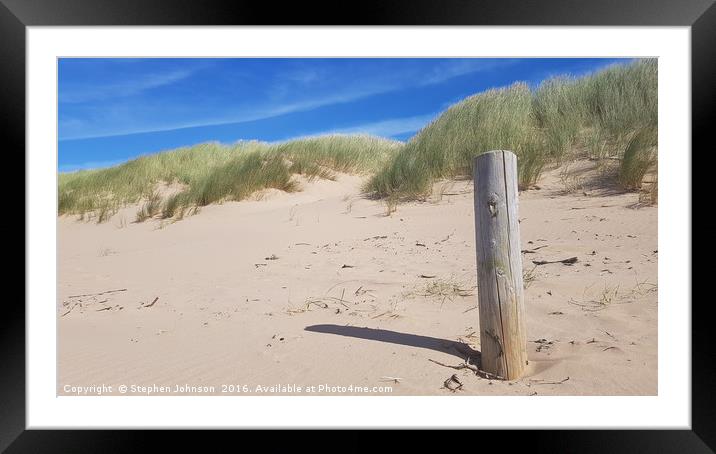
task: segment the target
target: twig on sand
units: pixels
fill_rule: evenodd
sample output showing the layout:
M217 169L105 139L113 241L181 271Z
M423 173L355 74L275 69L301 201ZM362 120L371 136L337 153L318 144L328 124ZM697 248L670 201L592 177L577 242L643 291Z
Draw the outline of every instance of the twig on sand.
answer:
M98 311L110 310L113 308L110 306L105 306L95 310ZM106 299L101 301L100 301L95 304L102 304L107 302L108 300Z
M159 297L156 297L152 302L148 304L143 306L144 307L151 307L158 301Z
M463 387L463 385L455 374L451 375L447 380L445 380L443 384L443 388L445 388L452 392L455 392Z
M611 337L611 338L616 340L616 337L607 331L603 330L599 330L605 333L606 334Z
M561 263L567 265L571 265L578 262L578 257L574 256L576 257L571 257L566 259L550 261L540 260L535 260L531 261L536 265L542 265L556 263Z
M370 292L374 290L370 289L364 289L362 285L354 292L354 296L366 295L366 294L375 299L377 299L377 296Z
M68 310L61 315L63 317L69 314L79 303L74 303Z
M350 301L345 300L334 297L320 297L318 298L314 298L307 300L306 307L307 308L312 304L318 305L320 307L324 309L328 308L326 301L338 303L345 307L346 309L350 309L351 307L345 303L350 303Z
M122 292L128 290L125 288L123 289L109 290L107 291L96 293L85 294L68 296L68 298L76 298L90 296L97 296L109 293Z
M532 254L536 253L537 250L547 247L549 245L541 245L543 246L539 246L532 249L523 249L521 252L524 254Z
M362 241L366 241L380 239L386 239L387 237L387 235L378 235L380 236L375 236L367 238L366 238Z
M384 376L379 378L382 381L391 381L395 383L399 383L402 378L398 377Z
M568 375L565 379L558 381L548 381L541 379L530 379L530 383L532 384L539 385L545 385L550 384L555 385L562 384L570 379Z
M308 309L312 303L324 309L328 308L328 304L320 301L308 301L306 304L306 309Z
M439 241L435 242L435 244L439 244L449 240L451 237L455 232L455 230L453 230L453 232L449 234L443 239Z
M480 369L476 366L471 364L467 360L463 363L456 365L451 365L445 364L435 360L429 358L428 360L432 362L441 366L459 370L465 369L469 369L482 378L491 379L504 379L497 375L489 373Z
M473 306L475 307L468 308L467 310L463 311L463 313L466 313L473 310L478 308L478 306Z

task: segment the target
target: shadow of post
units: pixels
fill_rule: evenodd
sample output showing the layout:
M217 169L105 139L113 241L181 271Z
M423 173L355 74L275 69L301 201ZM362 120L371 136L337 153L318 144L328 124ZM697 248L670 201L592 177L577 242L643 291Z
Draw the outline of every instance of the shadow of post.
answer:
M464 360L469 357L472 364L480 365L480 351L474 349L462 342L432 337L399 332L387 330L363 327L345 326L329 324L306 326L305 331L344 336L421 348L428 349L445 353L450 354Z

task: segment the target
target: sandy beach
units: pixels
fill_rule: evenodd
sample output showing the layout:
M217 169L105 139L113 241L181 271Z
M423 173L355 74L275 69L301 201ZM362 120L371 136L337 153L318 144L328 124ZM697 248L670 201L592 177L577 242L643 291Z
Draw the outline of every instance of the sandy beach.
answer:
M560 176L563 169L545 171L535 188L520 193L519 206L529 358L528 376L512 381L489 380L455 367L480 351L477 294L472 181L439 182L428 200L403 204L390 214L383 202L360 197L361 177L342 174L335 180L301 181L301 192L264 191L250 200L203 207L200 213L177 222L160 221L134 222L137 206L125 207L102 225L67 216L58 217L58 394L96 395L100 385L102 394L121 394L120 385L128 386L128 395L279 395L657 395L657 206L640 206L638 194L582 185L570 188ZM449 384L453 375L463 385L456 391ZM555 261L577 257L577 263L533 263Z

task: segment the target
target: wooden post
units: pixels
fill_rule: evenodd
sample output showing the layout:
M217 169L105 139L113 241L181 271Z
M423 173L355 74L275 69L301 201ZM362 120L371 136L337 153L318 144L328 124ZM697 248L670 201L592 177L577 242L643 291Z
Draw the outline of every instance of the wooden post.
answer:
M526 339L526 329L524 317L523 282L518 213L517 157L514 153L504 150L495 150L474 157L474 213L475 217L481 357L481 366L484 371L509 380L521 378L527 364Z

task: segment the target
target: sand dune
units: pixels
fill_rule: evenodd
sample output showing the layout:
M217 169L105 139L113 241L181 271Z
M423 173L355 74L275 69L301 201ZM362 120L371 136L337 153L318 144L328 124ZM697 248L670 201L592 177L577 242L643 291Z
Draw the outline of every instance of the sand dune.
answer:
M384 203L359 197L361 177L342 175L335 181L303 182L303 191L289 194L269 192L254 200L204 207L199 214L174 223L133 223L137 207L124 208L105 224L86 223L69 216L58 218L58 394L73 394L71 386L111 385L115 395L120 384L152 387L134 392L172 394L176 385L189 387L180 394L276 394L356 394L391 395L651 395L657 394L657 207L637 207L638 196L590 188L566 192L558 169L544 174L537 188L520 193L520 216L526 288L525 295L530 367L528 377L509 382L482 379L466 369L456 370L440 365L458 365L479 349L472 181L438 183L433 199L402 205L389 216ZM577 263L535 265L533 261L554 261L577 256ZM453 393L445 383L454 374L463 387ZM391 387L383 392L372 387Z

